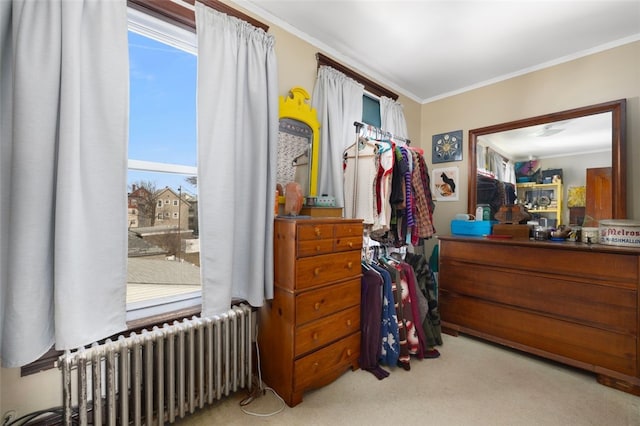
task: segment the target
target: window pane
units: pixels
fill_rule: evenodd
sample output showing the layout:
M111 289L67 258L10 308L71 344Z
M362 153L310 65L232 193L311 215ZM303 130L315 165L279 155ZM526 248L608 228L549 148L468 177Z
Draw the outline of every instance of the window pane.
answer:
M364 123L380 128L381 127L380 104L378 100L367 95L363 95L363 117L362 119Z
M192 166L196 166L196 118L195 114L196 96L196 75L197 57L191 54L144 36L129 31L130 75L130 127L129 158L149 161L182 164Z
M127 303L137 303L142 301L189 293L200 290L200 269L198 229L197 200L194 186L186 180L190 176L159 173L130 172L128 194L128 274ZM170 199L169 204L158 200ZM179 182L178 186L171 182Z

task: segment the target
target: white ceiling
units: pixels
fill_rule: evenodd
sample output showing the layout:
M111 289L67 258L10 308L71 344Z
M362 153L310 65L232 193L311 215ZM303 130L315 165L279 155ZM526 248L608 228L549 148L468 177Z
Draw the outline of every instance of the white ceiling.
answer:
M580 0L496 1L477 0L423 1L311 0L235 0L240 6L309 42L336 60L376 80L390 89L421 103L441 98L640 39L640 0L612 1L604 0L584 1Z

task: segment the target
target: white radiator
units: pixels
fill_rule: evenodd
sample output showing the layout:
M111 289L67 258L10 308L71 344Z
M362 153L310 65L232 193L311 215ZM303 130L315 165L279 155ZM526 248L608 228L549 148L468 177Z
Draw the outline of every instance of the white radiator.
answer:
M234 307L225 314L208 318L196 318L188 319L148 331L119 337L116 341L107 340L102 344L95 344L89 348L66 353L59 358L58 366L62 373L64 424L125 425L162 425L176 420L239 389L252 387L252 310L245 304Z

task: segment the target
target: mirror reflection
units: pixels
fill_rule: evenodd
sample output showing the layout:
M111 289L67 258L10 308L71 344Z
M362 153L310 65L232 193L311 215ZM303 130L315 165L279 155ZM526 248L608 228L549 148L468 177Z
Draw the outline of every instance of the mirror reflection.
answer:
M626 101L622 100L497 125L470 131L469 212L473 215L478 205L489 205L492 219L503 205L519 204L525 207L534 220L541 221L551 227L568 224L584 225L587 221L596 222L601 219L626 218L626 194L624 158L621 154L624 150L623 120Z

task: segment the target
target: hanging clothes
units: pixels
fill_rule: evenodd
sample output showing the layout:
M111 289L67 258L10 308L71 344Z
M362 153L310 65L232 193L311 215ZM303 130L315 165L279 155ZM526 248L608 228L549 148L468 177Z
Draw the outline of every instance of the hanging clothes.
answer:
M405 260L413 269L416 277L418 288L427 300L428 307L427 314L424 318L422 324L423 329L426 339L427 346L430 347L443 344L441 329L441 323L437 299L437 287L434 275L427 260L424 256L412 253L406 253Z
M371 226L371 233L379 240L393 241L396 246L420 244L420 240L432 238L435 233L433 222L433 214L435 206L431 192L429 173L421 149L408 147L407 142L395 142L392 135L370 126L364 126L369 135L384 139L375 139L371 136L357 135L357 142L345 149L343 157L345 216L362 218L364 223Z
M375 182L377 174L379 159L377 154L378 149L376 145L365 140L359 139L357 144L352 145L344 151L343 163L344 173L344 192L345 196L344 205L345 217L350 218L362 218L365 225L370 225L376 222L376 213L374 209L375 195Z
M412 243L417 245L417 238L428 239L434 236L436 232L433 222L433 213L435 206L430 189L430 180L428 171L425 160L419 153L412 151L414 166L412 176L412 185L415 202L415 231L413 234L416 238Z
M360 368L370 372L380 380L386 378L390 373L385 370L378 364L381 357L381 326L380 319L382 315L382 297L383 279L379 272L369 267L361 269L363 274L361 281L361 337Z
M392 366L397 365L400 353L398 322L398 318L396 312L396 306L394 298L392 281L390 273L385 269L375 264L369 265L380 274L383 280L382 296L381 325L380 329L381 339L380 364Z
M405 315L405 311L403 303L403 294L400 271L395 264L384 258L380 259L381 264L389 273L391 277L394 306L397 316L398 334L399 352L397 364L399 366L406 370L410 370L410 355L408 343L406 322Z

